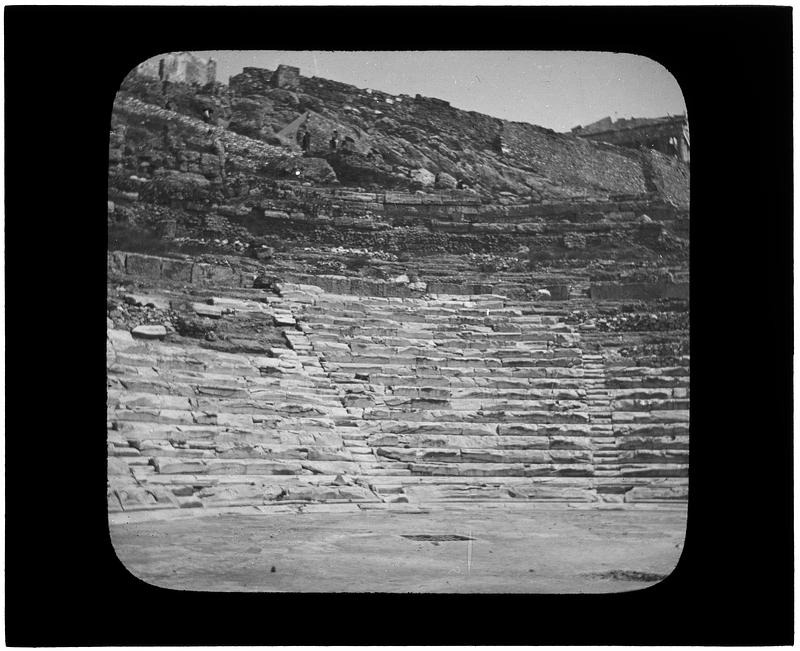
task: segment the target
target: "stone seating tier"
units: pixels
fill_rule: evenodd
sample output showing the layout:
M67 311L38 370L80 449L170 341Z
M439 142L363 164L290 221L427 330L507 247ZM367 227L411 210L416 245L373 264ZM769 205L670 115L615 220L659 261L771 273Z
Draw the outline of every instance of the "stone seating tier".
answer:
M282 332L286 345L270 347L266 354L213 350L208 343L171 333L150 339L115 328L108 330L108 393L109 509L126 510L322 502L373 504L462 500L550 500L599 504L686 500L688 479L689 391L688 357L678 366L633 366L602 348L584 349L580 330L565 322L564 311L495 295L392 298L331 294L314 285L282 283L279 295L265 290L225 288L234 275L215 283L201 276L203 292L217 294L204 302L188 301L197 315L220 323L259 319ZM135 274L154 265L127 263L156 305L159 296L175 307L181 290L164 290L161 277Z

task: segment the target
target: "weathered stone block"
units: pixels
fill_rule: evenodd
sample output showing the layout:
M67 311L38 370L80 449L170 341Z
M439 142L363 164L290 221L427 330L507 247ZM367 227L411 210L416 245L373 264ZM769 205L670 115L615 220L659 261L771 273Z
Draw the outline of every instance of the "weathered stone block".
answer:
M153 457L152 462L157 472L163 474L184 474L205 473L207 469L204 462L196 459L184 459L169 457Z
M652 502L673 501L677 500L684 501L688 499L688 485L682 486L636 486L625 493L624 498L624 502Z
M170 259L163 259L162 264L162 278L168 280L184 282L191 282L193 262L189 261Z
M107 271L110 273L126 274L126 253L121 251L112 251L107 253Z
M628 283L624 284L606 283L598 283L590 285L590 297L594 300L629 300L633 299L646 300L672 298L689 300L689 283Z
M126 272L131 275L137 275L155 279L161 278L162 258L133 253L126 254Z
M203 284L223 284L232 286L236 286L240 283L236 272L231 268L226 266L201 263L193 264L191 275L191 282Z
M162 325L140 325L131 330L131 333L133 337L145 339L162 339L166 336L167 332L166 328Z

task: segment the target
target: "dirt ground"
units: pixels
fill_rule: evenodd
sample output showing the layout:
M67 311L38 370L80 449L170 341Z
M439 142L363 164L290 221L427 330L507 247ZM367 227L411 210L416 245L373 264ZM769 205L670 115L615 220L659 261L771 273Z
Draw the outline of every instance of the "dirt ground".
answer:
M634 510L542 509L531 506L497 507L476 504L467 506L432 507L426 512L371 511L256 514L227 514L110 524L111 539L118 556L127 569L147 583L173 589L203 591L326 592L549 593L600 593L636 590L653 585L673 570L680 556L685 532L686 510L678 507ZM403 536L459 535L473 540L419 540Z

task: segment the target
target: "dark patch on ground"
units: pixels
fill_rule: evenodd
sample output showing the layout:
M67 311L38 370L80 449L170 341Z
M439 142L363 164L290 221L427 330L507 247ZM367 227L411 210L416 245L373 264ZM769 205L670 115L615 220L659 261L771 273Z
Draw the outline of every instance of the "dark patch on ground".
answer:
M476 540L474 538L462 535L450 534L404 534L400 537L416 541L439 542L470 541Z
M667 575L659 574L655 573L630 570L611 570L606 572L585 574L585 576L600 579L606 579L628 581L657 582L665 579Z

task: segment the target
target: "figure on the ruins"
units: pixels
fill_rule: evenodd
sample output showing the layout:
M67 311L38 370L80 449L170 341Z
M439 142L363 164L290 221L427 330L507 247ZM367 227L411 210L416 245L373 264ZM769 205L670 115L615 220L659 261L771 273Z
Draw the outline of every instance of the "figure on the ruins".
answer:
M334 130L332 136L330 140L330 149L334 152L337 148L339 143L339 139L338 130Z
M302 139L301 148L306 155L310 149L310 144L311 140L310 133L307 129L304 132Z

